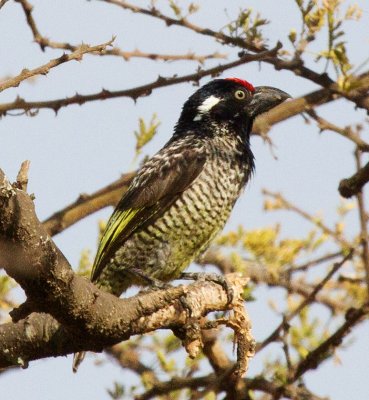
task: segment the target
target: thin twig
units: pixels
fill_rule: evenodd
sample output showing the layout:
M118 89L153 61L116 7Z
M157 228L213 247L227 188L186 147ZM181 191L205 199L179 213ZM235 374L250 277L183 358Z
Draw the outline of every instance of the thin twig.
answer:
M74 60L81 61L84 54L95 52L100 52L105 50L109 46L113 43L114 39L113 37L111 40L105 43L98 45L94 46L90 46L85 44L80 45L75 51L69 54L65 54L55 59L50 60L49 62L41 66L31 70L23 69L20 74L14 77L8 79L0 83L0 93L6 89L13 87L17 87L23 81L37 75L47 75L51 69L61 64Z
M323 279L316 285L314 289L309 296L302 301L295 309L283 318L283 320L277 328L261 343L257 345L257 353L266 347L266 346L275 341L279 338L281 332L288 323L297 315L308 305L313 301L318 293L337 271L343 266L345 262L352 258L353 250L350 250L348 254L339 262L334 264L333 268L329 271Z
M205 61L211 59L226 59L228 55L217 52L212 53L204 55L199 55L192 52L189 52L185 54L164 54L143 52L143 51L137 49L132 51L125 51L117 47L113 47L112 49L109 49L97 54L103 56L108 55L121 57L128 62L132 58L145 58L150 60L173 61L183 61L181 60L194 61L201 63L199 64L204 64Z
M215 52L211 54L204 55L200 55L190 52L186 54L164 54L143 52L137 49L133 51L124 51L118 47L114 47L111 49L107 49L104 51L90 53L102 56L108 55L121 57L128 61L132 58L146 58L151 60L174 61L187 60L192 61L196 61L202 64L209 59L222 59L227 58L225 54ZM53 41L41 34L33 17L32 13L33 7L27 0L15 0L20 3L26 16L27 22L32 32L35 42L38 43L43 51L48 47L54 49L61 49L71 51L77 50L79 46L66 42L61 42Z
M351 85L354 89L351 91L346 91L341 89L338 84L325 73L318 73L304 66L302 59L296 58L287 61L276 56L274 57L261 60L274 66L276 70L288 70L299 76L309 80L353 102L359 107L369 110L369 98L366 93L369 82L369 72L351 78ZM145 8L129 3L124 0L99 0L106 3L110 3L125 9L154 18L162 20L168 26L176 25L190 30L199 34L212 37L222 43L248 50L256 53L265 51L266 47L262 45L256 45L247 41L239 37L233 37L217 31L199 26L192 23L186 18L174 19L164 14L154 6L150 8Z
M297 280L292 280L284 273L277 275L269 273L267 267L262 265L245 261L241 271L256 284L264 283L270 287L280 287L285 289L288 293L297 294L305 298L305 299L310 297L314 290L314 286L301 279ZM239 272L239 266L236 267L231 258L226 256L221 252L215 248L210 248L197 262L201 265L210 264L215 266L224 274L234 272ZM333 314L335 314L346 310L347 306L344 302L336 301L324 293L318 293L315 297L314 301L328 307Z
M288 272L290 273L301 272L305 271L311 267L318 265L327 261L330 261L340 256L342 256L342 251L338 251L338 252L327 254L323 256L305 263L289 269Z
M321 132L325 130L329 130L335 132L348 139L355 143L360 150L365 152L369 152L369 144L362 140L359 135L352 130L349 126L342 128L332 123L321 117L317 114L315 110L312 109L305 112L316 121Z
M279 193L273 192L263 188L262 192L263 194L271 197L280 203L282 209L292 211L296 213L322 230L326 234L328 235L346 249L349 249L353 246L338 233L334 231L326 225L320 220L298 207L293 204L285 198Z
M10 103L0 104L0 115L5 115L7 111L14 110L20 110L29 111L35 109L37 110L45 108L54 110L56 113L60 108L75 104L83 104L90 101L103 100L120 97L129 97L135 100L139 97L149 95L155 89L180 83L192 81L197 82L202 78L206 76L216 76L226 70L254 61L259 61L264 58L272 57L279 50L280 44L278 43L274 48L265 52L254 55L245 55L237 60L214 67L206 69L200 69L194 73L182 76L169 78L161 77L150 83L130 89L115 91L111 91L103 89L101 92L89 95L83 95L77 94L71 97L48 101L40 101L28 102L18 97L14 102Z
M295 372L293 376L290 380L290 382L294 382L306 372L310 369L315 369L320 363L326 359L330 352L339 346L343 340L355 325L361 321L369 312L369 305L368 303L357 309L352 309L347 312L345 321L340 328L320 345L316 349L312 351L294 368Z

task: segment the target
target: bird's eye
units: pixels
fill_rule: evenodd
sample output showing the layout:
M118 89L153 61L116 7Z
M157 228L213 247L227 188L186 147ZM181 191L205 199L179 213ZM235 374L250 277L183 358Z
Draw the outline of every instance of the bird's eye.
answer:
M237 100L241 100L245 99L246 95L246 93L242 90L236 90L234 94L234 95Z

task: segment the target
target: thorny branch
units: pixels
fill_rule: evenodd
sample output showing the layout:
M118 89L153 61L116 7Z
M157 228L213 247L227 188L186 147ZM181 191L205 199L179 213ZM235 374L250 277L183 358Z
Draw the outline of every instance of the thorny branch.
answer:
M104 89L98 93L87 95L81 95L77 93L76 95L62 99L46 101L37 101L29 102L18 97L14 102L0 104L0 116L5 114L11 110L23 110L27 112L31 110L36 110L45 108L54 110L57 113L60 108L75 104L81 105L87 102L99 100L103 100L120 97L129 97L135 100L140 97L150 95L154 89L160 88L180 83L192 81L197 82L202 78L206 76L216 76L222 72L231 68L253 61L258 61L264 58L273 57L280 47L279 42L273 49L254 55L245 55L237 60L214 67L206 69L200 69L195 73L177 77L177 76L170 78L160 77L156 80L150 83L130 89L115 91L111 91Z
M122 0L101 0L129 10L163 20L168 26L176 25L213 38L219 42L251 51L257 55L244 55L238 60L217 67L181 77L162 78L141 87L118 91L103 90L99 93L84 96L77 94L73 97L45 102L28 102L19 98L11 103L0 105L0 116L11 110L22 110L26 112L48 107L56 112L61 108L73 104L82 104L86 102L124 96L134 98L150 94L153 89L188 81L198 82L203 76L215 76L227 69L255 60L271 64L278 70L285 69L322 86L322 89L283 105L255 123L254 133L262 134L268 131L271 125L306 110L317 123L320 129L334 131L355 143L360 151L369 151L369 145L350 127L342 128L318 116L312 107L343 97L368 110L369 72L353 78L355 90L343 91L326 73L320 74L304 66L303 61L298 57L289 61L278 58L278 47L269 51L264 47L193 24L186 18L176 19L166 16L155 7L147 8L138 7ZM101 349L103 339L86 337L86 343L80 343L70 327L76 328L75 318L81 315L56 315L63 325L50 315L33 313L24 320L0 326L0 337L14 338L13 342L9 341L0 358L0 366L16 364L25 366L30 359L56 354L53 340L57 339L61 354L89 348ZM302 385L293 384L308 370L315 368L338 346L351 329L369 313L369 305L365 304L362 308L349 310L346 315L346 322L332 335L292 369L288 382L278 385L262 378L244 379L237 387L239 398L249 398L249 389L271 394L274 400L284 396L295 399L321 400ZM52 216L43 224L50 235L58 233L89 214L103 207L116 204L133 177L134 173L124 175L114 183L90 196L83 195L74 203ZM203 337L204 350L216 373L197 378L190 377L173 379L167 382L154 382L153 388L136 398L143 400L181 388L206 389L198 392L198 398L210 390L222 390L233 364L217 350L215 356L214 343L208 348ZM357 174L341 182L339 190L357 196L361 228L362 259L367 273L367 281L369 290L368 217L366 213L363 194L359 191L369 179L369 163L362 168L357 151ZM32 16L32 7L27 0L16 0L22 7L35 40L43 50L47 47L73 52L31 71L24 70L20 75L5 82L6 87L0 86L0 91L17 84L33 75L49 72L52 62L66 62L63 57L72 56L81 48L69 43L54 42L41 35ZM313 287L282 278L276 284L306 297L295 310L287 316L279 328L284 329L289 320L315 299L335 310L342 311L346 306L339 308L335 301L318 293L351 253L336 265L319 284ZM86 51L92 54L120 56L127 60L133 57L168 60L183 59L202 62L209 58L223 58L218 52L204 56L192 54L177 55L146 53L139 51L128 52L115 48ZM285 206L312 222L335 239L346 250L350 248L350 243L312 216L283 199ZM32 287L27 287L30 301L13 314L14 318L26 315L32 310L43 311L43 306L37 298L32 298ZM24 164L12 189L19 195L18 190L26 190L28 165ZM181 288L173 292L157 293L156 298L160 303L162 294L173 305L178 319L178 298ZM67 261L58 253L52 251L46 255L47 260L55 270L55 277L59 276L53 257L62 265ZM4 262L7 253L2 250L7 246L1 238L1 229L8 221L0 218L0 262ZM91 290L98 300L104 302L104 296L98 290L81 284L89 295ZM219 264L219 255L215 256L211 256L225 271L230 269L228 260ZM34 348L34 353L23 356L22 351L29 351L30 344L34 345L36 339L38 347ZM148 369L142 364L136 363L133 370ZM81 304L75 300L65 312L72 313L74 304ZM86 319L91 316L87 314L82 320L82 326L87 324ZM145 321L144 325L153 327L155 323ZM303 271L313 263L309 263L300 267ZM256 272L253 278L256 282L261 278ZM75 280L65 269L64 273L68 275L68 279ZM0 0L0 9L8 1ZM0 191L0 199L4 200L4 191ZM264 279L266 283L273 285L272 280ZM63 301L59 294L54 301ZM40 245L50 250L46 245L47 240ZM197 290L192 284L188 291ZM228 383L236 390L233 381ZM337 253L329 256L336 257L342 253ZM98 311L101 304L94 304ZM8 184L5 191L11 191ZM114 352L117 359L120 353ZM79 285L77 277L74 284ZM24 345L27 349L16 347ZM145 301L144 295L140 303Z
M137 49L132 51L125 51L115 46L110 49L105 49L101 51L92 52L92 54L103 56L108 55L121 57L128 62L132 58L146 58L151 60L174 61L186 60L191 61L196 61L202 64L209 59L217 59L226 58L227 55L216 52L205 55L200 55L190 52L186 54L163 54L143 52ZM20 3L25 14L29 26L32 32L35 42L38 43L43 51L48 47L54 49L61 49L74 52L80 47L70 43L53 41L42 35L38 29L32 14L33 8L31 4L26 0L15 0Z
M309 80L329 90L337 95L344 97L353 102L359 107L369 111L369 97L367 93L369 85L369 71L356 77L352 77L352 86L356 88L349 92L341 89L338 84L325 73L318 73L305 66L301 58L286 60L279 58L276 56L261 61L268 63L274 66L276 70L289 70L298 76ZM168 26L176 25L193 31L199 34L212 37L223 44L227 44L257 53L266 51L266 47L245 41L243 38L232 37L223 33L212 30L208 28L204 28L189 22L187 18L175 19L163 14L156 7L146 8L141 7L131 4L124 0L99 0L104 2L113 4L128 10L162 20Z
M105 43L98 45L94 46L90 46L86 44L83 44L76 48L72 53L68 54L64 54L57 58L52 60L45 64L41 66L31 70L23 69L20 74L14 77L8 79L0 83L0 93L6 89L19 86L20 83L25 80L38 75L47 75L51 69L58 66L62 64L73 60L80 61L82 60L84 54L95 52L103 52L107 47L112 45L114 38L109 41Z

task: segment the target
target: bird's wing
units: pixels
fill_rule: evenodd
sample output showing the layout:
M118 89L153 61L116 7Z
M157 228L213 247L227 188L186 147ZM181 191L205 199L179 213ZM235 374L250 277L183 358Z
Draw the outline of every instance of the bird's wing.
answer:
M131 234L146 223L151 222L170 206L187 187L192 183L202 170L206 160L204 152L188 151L178 157L161 158L157 157L150 160L142 167L132 184L117 206L108 223L99 246L92 271L91 280L95 281L108 261Z

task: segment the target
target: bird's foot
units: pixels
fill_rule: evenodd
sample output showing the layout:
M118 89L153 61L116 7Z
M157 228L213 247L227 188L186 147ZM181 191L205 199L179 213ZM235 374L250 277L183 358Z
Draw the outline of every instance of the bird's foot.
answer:
M144 281L145 281L146 285L153 289L166 289L170 287L171 287L171 285L150 276L143 272L139 269L135 268L130 268L129 271L131 273L140 279Z
M234 294L233 290L229 285L227 281L224 276L219 274L213 273L202 272L198 273L187 272L183 272L179 277L178 279L191 280L197 281L195 280L210 281L216 283L222 286L222 287L225 291L227 295L227 299L229 305L233 302Z

